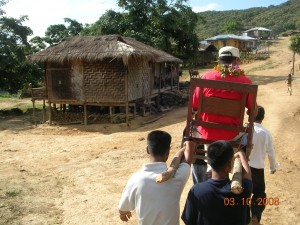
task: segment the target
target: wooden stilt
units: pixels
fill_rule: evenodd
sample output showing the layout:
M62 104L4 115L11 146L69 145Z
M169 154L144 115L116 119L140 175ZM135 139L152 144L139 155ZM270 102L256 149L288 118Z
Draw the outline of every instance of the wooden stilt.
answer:
M48 105L49 103L49 124L51 127L52 123L52 115L51 102L49 101Z
M137 117L136 116L136 103L129 103L129 107L133 107L133 118Z
M85 103L84 106L84 125L87 125L87 107Z
M45 123L46 116L46 112L45 99L43 99L43 121L42 119L43 123Z
M36 117L35 110L35 101L36 100L32 99L33 107L33 113L34 123L36 127L37 125Z
M109 111L110 121L112 124L112 114L113 114L112 110L112 106L109 106Z
M126 107L125 105L126 109L126 122L128 125L129 121L129 105L127 101L126 103Z

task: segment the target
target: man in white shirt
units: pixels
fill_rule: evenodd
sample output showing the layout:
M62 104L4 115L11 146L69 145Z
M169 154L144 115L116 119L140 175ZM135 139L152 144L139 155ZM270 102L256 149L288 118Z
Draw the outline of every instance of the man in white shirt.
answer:
M156 183L156 176L167 170L167 166L166 162L170 153L171 136L166 132L157 130L149 133L147 137L147 154L148 152L150 162L143 165L142 169L131 176L126 185L123 192L118 206L121 220L124 221L128 221L132 215L131 213L135 208L138 219L140 225L179 225L179 221L180 209L179 204L181 195L190 175L190 165L192 161L193 151L195 144L190 141L185 142L184 158L182 160L173 178L161 183Z
M275 154L272 139L271 133L265 128L261 124L264 118L265 112L264 108L262 106L258 106L258 112L254 122L253 143L253 148L249 157L249 163L251 170L253 186L253 192L251 208L252 220L252 224L254 225L258 224L261 219L262 214L265 208L265 204L263 203L263 199L266 198L265 188L264 169L265 166L264 163L266 155L268 155L269 162L270 166L270 173L273 174L275 173L277 164L275 160Z

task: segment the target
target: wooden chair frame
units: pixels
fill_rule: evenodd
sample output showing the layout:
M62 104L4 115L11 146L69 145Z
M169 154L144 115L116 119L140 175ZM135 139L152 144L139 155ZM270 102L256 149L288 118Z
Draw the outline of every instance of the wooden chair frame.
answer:
M248 133L246 151L247 158L249 156L252 148L252 140L255 111L251 109L248 115L248 125L244 125L245 111L248 95L253 95L253 100L251 108L255 110L257 94L258 85L221 81L192 78L190 82L190 89L187 119L185 135L185 139L189 139L192 138L198 144L209 144L214 141L207 140L200 137L192 137L192 126L197 126L208 127L223 130L242 132ZM242 97L240 100L236 100L213 97L207 97L203 96L203 90L207 88L217 89L238 92L242 93ZM202 120L200 116L203 112L219 115L235 117L240 119L240 123L237 125L232 125L208 122ZM196 114L193 110L193 96L196 86L200 88L198 107ZM240 141L232 142L231 143L234 148L240 148Z

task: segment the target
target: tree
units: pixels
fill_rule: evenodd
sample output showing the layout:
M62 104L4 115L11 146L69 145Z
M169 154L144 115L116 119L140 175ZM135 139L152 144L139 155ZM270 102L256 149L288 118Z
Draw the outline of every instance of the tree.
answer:
M37 64L29 64L26 59L26 56L32 53L31 47L27 40L27 37L32 34L32 30L28 27L21 24L28 19L27 16L22 16L18 19L2 16L6 13L0 8L0 90L4 91L8 91L10 93L15 93L24 87L24 83L33 83L35 84L41 80L41 76L42 72ZM0 7L6 4L6 1L0 1Z
M35 53L39 51L43 50L47 47L46 46L44 38L37 36L34 37L29 41L31 45L32 49L32 52Z
M96 23L86 28L82 33L85 34L117 34L134 38L144 43L163 50L184 60L189 60L195 56L199 45L197 36L195 30L198 19L196 12L195 14L190 7L184 4L186 0L175 0L170 2L166 0L118 0L118 6L124 9L123 13L116 12L112 10L107 11L104 15L102 15Z
M243 29L243 24L242 26L241 22L237 21L233 20L235 21L230 21L225 24L224 27L224 32L227 34L239 34Z
M60 24L50 25L47 29L45 33L44 41L50 45L51 46L55 45L61 42L62 39L66 37L75 36L80 34L80 33L83 29L83 25L75 20L73 20L69 18L64 18L64 22L70 25L66 26L64 24Z
M125 31L127 26L126 23L126 14L119 13L112 10L108 10L100 17L98 21L93 24L86 27L81 33L83 35L91 35L110 34L118 34L122 35Z
M59 43L60 43L63 38L68 37L68 32L66 26L63 24L57 24L55 25L50 25L47 29L45 33L45 37L44 38L45 42L46 42L51 46L55 45Z
M75 36L80 34L80 33L83 29L83 25L75 20L73 20L69 18L64 18L64 22L70 24L67 26L68 36Z
M299 54L300 54L300 35L295 35L297 36L292 36L290 40L291 41L289 47L289 49L293 51L293 60L292 75L294 75L294 69L295 57L296 53Z

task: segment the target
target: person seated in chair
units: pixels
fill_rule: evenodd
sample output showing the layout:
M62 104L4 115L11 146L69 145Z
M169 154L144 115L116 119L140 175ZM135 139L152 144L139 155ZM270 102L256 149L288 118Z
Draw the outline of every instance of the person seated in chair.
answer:
M227 46L219 49L219 63L213 70L203 74L202 79L217 80L238 83L252 84L252 81L245 75L243 70L239 68L239 59L240 61L239 49L231 46ZM204 127L198 127L199 132L204 139L215 141L216 140L230 140L234 138L238 135L238 132ZM219 90L215 89L205 88L203 94L204 96L224 98L227 99L241 99L242 95L239 93L226 90ZM215 122L225 124L231 124L235 125L239 124L239 118L235 118L204 113L200 115L204 121ZM200 90L198 87L195 90L193 97L193 109L196 111L198 107L198 101ZM247 102L246 106L248 110L257 110L251 108L252 102L252 96L248 96Z
M213 70L206 73L201 76L201 79L206 79L210 80L223 81L237 83L252 84L252 81L246 76L244 72L239 66L240 58L239 49L231 46L227 46L219 49L219 61L217 66ZM193 132L193 136L202 138L208 140L212 141L221 140L238 140L243 136L239 132L226 130L223 130L212 128L198 126L195 130L197 132ZM215 97L229 99L233 99L237 100L242 98L242 94L237 92L233 92L228 90L221 90L217 89L205 88L203 92L203 96L208 97ZM238 125L240 121L240 118L236 118L206 113L202 113L201 115L195 115L201 117L203 121L208 122L214 122L224 124ZM200 89L201 88L197 87L194 92L192 102L194 111L197 111L198 107L198 101L200 93ZM253 100L253 96L249 95L247 99L246 106L249 112L248 113L252 110L258 110L251 108ZM198 177L210 177L210 173L206 174L199 174ZM192 169L194 174L201 170L196 170L196 166L193 165ZM207 172L211 172L211 167L208 164L207 168ZM205 150L207 149L207 145L205 145ZM220 110L222 110L222 106L220 106Z

